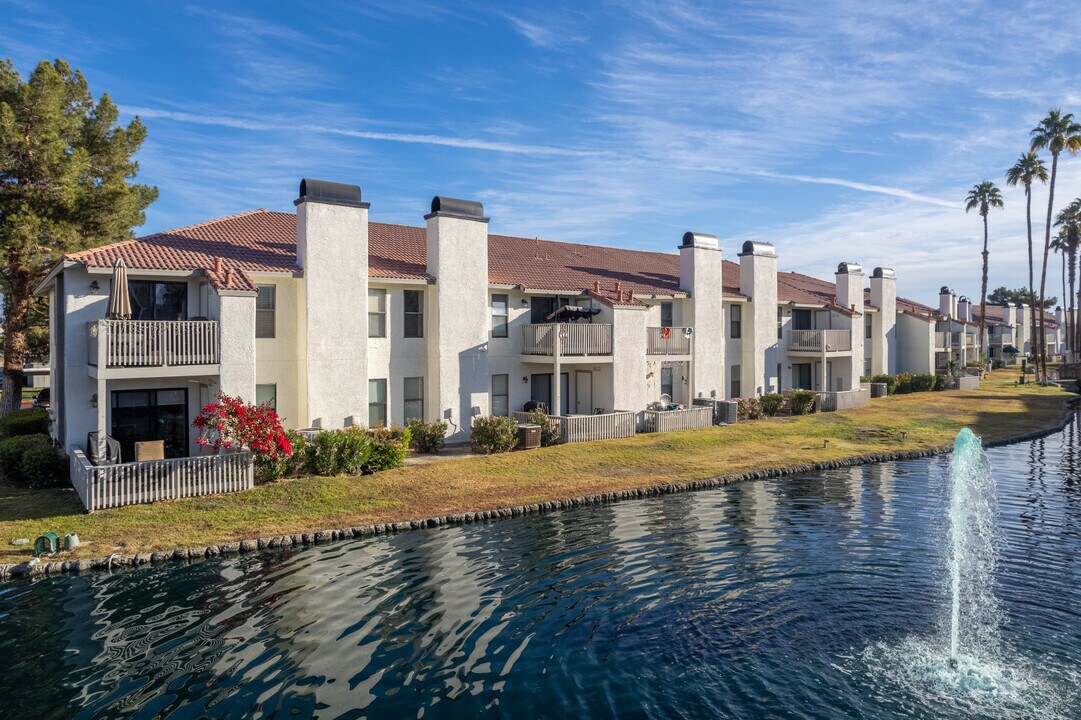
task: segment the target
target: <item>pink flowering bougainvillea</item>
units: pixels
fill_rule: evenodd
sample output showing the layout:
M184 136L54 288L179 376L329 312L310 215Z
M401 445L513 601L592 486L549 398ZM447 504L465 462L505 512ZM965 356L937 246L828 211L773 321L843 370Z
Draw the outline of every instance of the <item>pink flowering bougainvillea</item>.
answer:
M241 398L220 394L218 400L205 406L192 424L201 434L196 443L216 449L237 447L249 449L258 455L274 459L289 457L292 453L291 445L276 413L268 404L254 405L244 402Z

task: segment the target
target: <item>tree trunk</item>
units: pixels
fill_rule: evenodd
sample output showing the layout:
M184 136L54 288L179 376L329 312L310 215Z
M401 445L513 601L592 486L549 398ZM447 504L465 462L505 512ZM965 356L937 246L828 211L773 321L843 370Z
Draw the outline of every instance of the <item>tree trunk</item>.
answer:
M0 400L0 417L20 409L22 390L24 383L24 366L27 349L26 336L29 318L30 294L30 278L22 274L15 274L11 280L9 294L4 298L6 302L6 326L4 346L4 362L2 392Z
M1076 270L1076 250L1071 247L1069 255L1069 294L1068 296L1072 311L1074 304L1074 293ZM1071 359L1076 360L1077 344L1077 326L1076 322L1071 322L1068 347L1071 355Z
M1041 278L1040 297L1040 307L1044 308L1045 302L1047 267L1050 248L1050 238L1053 210L1054 189L1057 171L1057 162L1058 154L1052 152L1052 166L1050 175L1048 208L1046 221L1044 249ZM1039 335L1042 361L1041 376L1046 383L1047 373L1046 334L1044 328L1043 316L1041 312L1040 331Z
M1066 353L1068 353L1071 347L1071 339L1073 334L1074 322L1070 306L1072 301L1067 292L1067 263L1066 248L1061 248L1061 281L1062 285L1061 296L1062 297L1061 306L1064 312L1064 328L1063 326Z
M1026 183L1025 187L1026 193L1026 215L1028 239L1029 288L1030 306L1030 350L1033 356L1034 362L1037 366L1036 371L1036 381L1040 379L1037 359L1036 330L1036 294L1034 280L1034 270L1031 215L1031 183ZM1019 349L1024 352L1023 344Z
M984 239L982 257L983 261L982 274L981 305L979 332L979 358L982 363L986 356L984 344L985 340L986 314L986 301L988 278L988 211L983 211Z

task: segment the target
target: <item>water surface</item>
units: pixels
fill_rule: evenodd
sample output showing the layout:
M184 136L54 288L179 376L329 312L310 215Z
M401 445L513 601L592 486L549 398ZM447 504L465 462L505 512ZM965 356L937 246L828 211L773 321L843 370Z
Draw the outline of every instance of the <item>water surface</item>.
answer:
M941 669L948 647L949 596L945 575L946 458L890 463L460 527L450 527L310 548L0 585L0 690L8 718L122 717L465 717L483 713L509 717L975 717L1081 717L1081 487L1077 426L1046 439L989 451L1000 496L1001 551L993 587L1001 609L1000 648L974 672L950 675Z

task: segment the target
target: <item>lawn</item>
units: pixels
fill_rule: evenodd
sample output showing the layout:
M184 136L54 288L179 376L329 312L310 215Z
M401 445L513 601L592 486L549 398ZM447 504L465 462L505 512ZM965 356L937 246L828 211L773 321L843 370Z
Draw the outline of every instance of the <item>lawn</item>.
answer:
M1010 438L1054 425L1061 419L1065 401L1073 395L1054 387L1014 384L1019 372L1002 370L991 374L978 391L931 392L874 399L869 407L847 412L774 419L679 433L640 435L630 439L568 445L496 456L478 456L414 466L364 477L311 477L261 486L249 492L127 507L85 515L73 490L0 489L0 564L29 560L30 549L10 545L12 538L34 538L47 530L78 533L85 546L63 558L152 551L335 528L413 519L691 480L758 469L839 459L863 454L936 447L948 444L965 425L987 440Z

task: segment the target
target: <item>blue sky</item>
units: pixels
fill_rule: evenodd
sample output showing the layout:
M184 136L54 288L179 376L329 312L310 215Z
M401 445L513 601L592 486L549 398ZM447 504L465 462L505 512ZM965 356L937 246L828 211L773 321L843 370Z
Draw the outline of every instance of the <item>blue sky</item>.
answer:
M60 56L84 71L95 93L108 91L129 117L137 112L149 127L139 178L161 189L141 234L261 207L292 212L300 176L360 183L374 220L419 224L434 193L484 201L493 232L670 251L686 229L717 234L729 259L750 238L776 243L783 267L829 278L839 260L895 267L902 294L931 302L943 283L975 297L979 291L980 218L964 214L962 200L969 186L985 178L997 181L1027 146L1028 130L1053 106L1081 114L1081 16L1058 2L674 2L536 3L320 2L316 11L295 3L71 2L0 2L0 55L11 57L25 76L39 60ZM991 285L1027 283L1023 193L1009 189L1006 209L991 215ZM1081 158L1065 158L1057 194L1065 202L1081 194ZM1046 211L1046 189L1039 188L1034 202L1039 223Z

